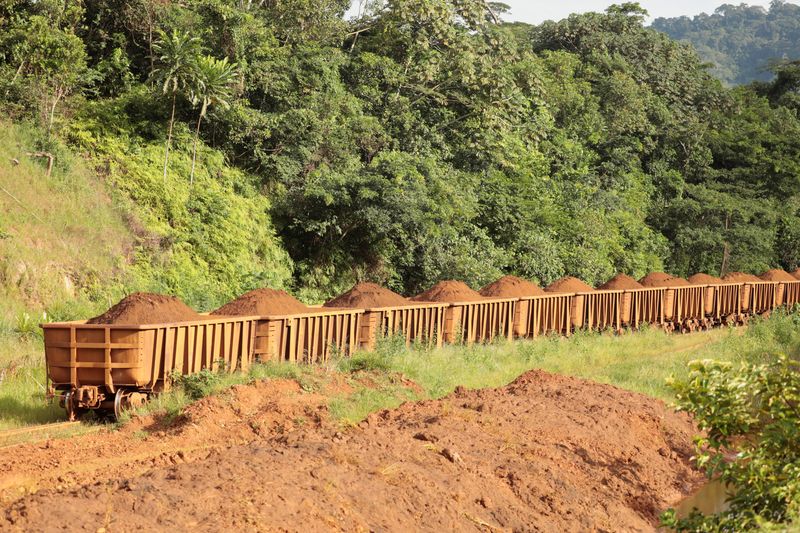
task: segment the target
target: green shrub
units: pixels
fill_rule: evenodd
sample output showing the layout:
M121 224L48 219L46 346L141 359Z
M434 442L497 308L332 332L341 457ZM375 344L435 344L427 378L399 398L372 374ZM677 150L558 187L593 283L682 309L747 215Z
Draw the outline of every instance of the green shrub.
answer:
M218 372L214 372L208 369L204 369L197 373L189 375L182 375L176 372L171 377L173 384L178 387L192 400L196 400L212 394L222 385L222 374Z
M746 363L736 365L712 361L696 361L690 364L691 372L686 380L672 383L679 407L693 415L705 435L697 439L697 465L705 470L710 479L717 478L731 488L730 509L712 517L694 513L687 518L678 519L672 510L662 516L663 525L679 531L739 531L780 524L800 524L800 362L782 355L762 364Z

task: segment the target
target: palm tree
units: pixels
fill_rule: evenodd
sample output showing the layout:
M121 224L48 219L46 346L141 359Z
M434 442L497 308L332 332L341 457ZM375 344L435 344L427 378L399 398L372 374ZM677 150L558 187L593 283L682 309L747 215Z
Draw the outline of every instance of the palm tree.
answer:
M230 107L230 101L233 95L233 86L238 76L236 63L229 63L227 58L220 60L208 55L199 58L196 64L195 79L192 88L192 101L194 105L200 104L200 111L197 122L194 141L191 172L190 177L190 183L193 184L198 139L202 119L206 116L209 106L216 105L226 109Z
M163 94L172 94L172 106L167 138L163 174L166 179L175 115L177 95L188 87L195 76L196 65L200 52L200 40L196 37L190 37L188 33L179 33L175 30L169 35L160 30L158 41L152 45L157 56L158 67L154 69L151 75L152 79L160 85Z

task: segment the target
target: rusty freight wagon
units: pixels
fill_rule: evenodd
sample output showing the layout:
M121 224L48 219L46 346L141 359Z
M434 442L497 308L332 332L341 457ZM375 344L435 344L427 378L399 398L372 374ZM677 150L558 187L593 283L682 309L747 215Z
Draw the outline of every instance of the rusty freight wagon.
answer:
M361 309L344 309L312 308L307 313L258 317L255 336L255 358L260 361L284 361L298 363L318 363L327 361L334 352L344 355L350 355L356 351L364 334L362 319L365 311Z
M438 347L442 346L444 338L444 327L446 314L449 304L432 302L428 303L419 302L407 305L366 309L361 319L362 323L359 345L365 349L373 349L377 339L402 334L408 346L412 341L434 344Z
M665 315L665 310L667 306L667 289L659 287L648 287L639 289L626 289L624 293L621 317L623 325L632 328L637 329L646 324L662 327L666 326Z
M777 282L745 282L745 294L747 309L752 315L769 313L782 303L780 300L782 296L782 292Z
M573 294L553 293L549 294L520 298L516 304L514 324L514 334L519 337L532 338L550 334L569 336L572 331L572 324Z
M788 308L791 309L800 303L800 281L796 281L792 282L781 282L783 289L783 305Z
M667 288L667 292L665 300L665 319L673 324L675 328L685 332L692 331L702 328L707 328L710 324L706 316L706 286L676 286Z
M468 345L475 343L489 342L499 337L504 337L512 341L514 333L514 326L517 298L507 298L505 299L485 299L477 301L459 302L451 302L446 310L444 324L444 342L455 344L461 342Z
M715 324L722 324L731 325L746 323L746 316L743 312L743 305L744 285L741 283L721 283L707 286L707 295L705 305L707 317Z
M574 309L576 313L584 313L579 321L582 327L586 329L601 331L610 329L619 332L622 328L622 321L624 294L624 290L598 290L593 292L581 293L579 296L583 298L583 304L580 308L576 306Z
M197 321L163 324L138 325L104 324L88 324L82 321L43 324L46 366L52 393L58 396L70 419L88 409L105 411L117 415L124 409L144 402L148 396L166 389L173 373L192 374L205 369L230 372L248 368L252 361L256 327L256 317L217 317Z

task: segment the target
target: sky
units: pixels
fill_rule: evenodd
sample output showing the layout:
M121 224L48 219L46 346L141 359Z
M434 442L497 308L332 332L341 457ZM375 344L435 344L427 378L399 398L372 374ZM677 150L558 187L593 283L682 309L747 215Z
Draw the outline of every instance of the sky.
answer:
M537 24L547 20L560 20L572 13L594 11L603 12L605 8L614 3L620 4L627 0L499 0L511 6L511 13L503 17L508 21L519 21ZM650 12L651 19L659 17L693 16L704 12L711 13L719 6L727 3L736 5L743 3L768 7L770 0L749 0L744 2L737 0L638 0L641 5ZM357 10L358 0L354 0L350 14L354 14ZM798 1L789 1L789 3L798 3Z
M504 18L511 20L533 23L539 23L545 20L559 20L566 17L572 13L594 11L602 12L610 5L616 3L624 3L623 0L570 0L566 1L538 0L501 0L512 7L512 12ZM704 12L711 13L719 6L727 3L737 5L742 2L735 0L640 0L639 4L648 10L652 18L662 17L693 16ZM750 5L769 6L769 0L754 0L745 2Z

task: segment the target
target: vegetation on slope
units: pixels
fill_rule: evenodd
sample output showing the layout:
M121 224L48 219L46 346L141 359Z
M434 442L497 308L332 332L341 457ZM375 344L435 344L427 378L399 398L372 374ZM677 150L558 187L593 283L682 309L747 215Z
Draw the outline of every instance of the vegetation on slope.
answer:
M800 40L800 6L780 0L773 0L767 9L760 6L749 6L744 4L723 4L711 14L701 14L694 17L657 18L651 26L675 39L692 43L702 58L713 65L710 72L728 85L746 84L755 81L770 81L773 76L769 68L776 61L800 59L798 44Z
M294 285L306 299L320 300L364 277L412 294L443 278L460 278L478 286L508 271L545 283L569 273L597 283L622 270L636 276L663 267L677 274L797 267L800 235L797 108L790 105L797 87L790 82L728 91L710 76L692 49L643 26L644 12L635 3L611 7L606 14L584 14L534 28L497 22L482 1L400 0L377 4L356 21L343 21L347 1L252 3L212 0L184 2L37 2L15 0L0 6L0 108L15 120L38 123L39 139L30 149L47 151L60 142L88 157L137 237L125 260L135 273L126 286L149 284L203 306L260 284Z

